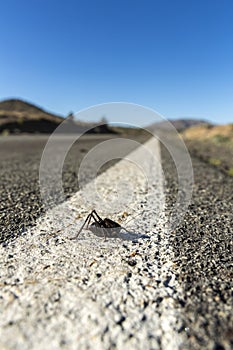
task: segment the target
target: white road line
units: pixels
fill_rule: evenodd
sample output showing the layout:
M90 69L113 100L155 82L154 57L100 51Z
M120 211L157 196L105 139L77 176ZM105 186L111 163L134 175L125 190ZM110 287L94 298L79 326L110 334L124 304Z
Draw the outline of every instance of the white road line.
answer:
M115 199L115 186L118 180L123 180L133 188L133 195L126 189L124 193L127 198L120 196L124 205L119 213L108 215L114 220L119 219L124 212L128 220L138 213L142 213L130 221L128 227L132 232L132 237L122 233L121 238L104 240L95 236L88 231L83 231L78 240L70 240L77 232L85 217L94 206L93 202L85 203L86 194L90 197L89 188L93 194L94 183L90 184L82 191L78 192L68 201L48 212L38 220L37 226L6 247L1 247L0 264L1 268L0 317L0 349L23 350L57 349L110 349L115 345L117 349L150 349L178 349L181 341L176 330L179 325L179 315L175 313L174 300L181 291L172 269L173 251L169 244L169 237L166 231L166 224L163 175L160 160L159 143L153 138L146 145L140 147L114 166L98 177L96 183L97 189L108 203ZM156 162L151 162L150 155L145 156L145 146L156 158ZM136 242L129 239L138 237L142 234L150 235L150 239L139 238ZM147 175L147 180L139 167L135 163L139 165ZM107 215L103 207L100 215Z

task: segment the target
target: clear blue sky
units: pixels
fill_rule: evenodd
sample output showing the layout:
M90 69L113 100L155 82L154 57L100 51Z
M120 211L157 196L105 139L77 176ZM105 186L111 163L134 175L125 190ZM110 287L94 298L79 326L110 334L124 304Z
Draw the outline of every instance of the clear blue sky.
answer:
M68 0L64 1L52 0L8 0L1 2L0 23L0 99L18 97L35 103L51 111L64 115L96 104L113 101L131 102L147 106L156 110L167 118L178 118L183 117L204 118L217 123L233 122L233 0L228 0ZM146 125L148 121L133 121Z

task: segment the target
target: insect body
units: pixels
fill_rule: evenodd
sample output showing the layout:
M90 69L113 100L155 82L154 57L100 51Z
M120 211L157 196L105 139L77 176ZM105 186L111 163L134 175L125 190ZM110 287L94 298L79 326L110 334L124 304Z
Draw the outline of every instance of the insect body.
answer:
M88 229L92 232L97 235L102 236L104 235L105 240L107 236L116 236L122 229L128 232L126 229L116 222L108 218L103 219L99 216L95 210L93 210L87 217L77 234L75 238L77 238L86 225L87 229ZM95 220L94 221L90 224L91 220Z

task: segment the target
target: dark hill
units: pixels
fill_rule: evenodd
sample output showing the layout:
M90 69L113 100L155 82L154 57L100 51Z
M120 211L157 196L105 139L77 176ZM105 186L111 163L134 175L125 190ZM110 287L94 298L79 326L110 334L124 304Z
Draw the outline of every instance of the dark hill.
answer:
M0 134L6 134L35 133L51 133L58 127L60 123L64 121L64 118L62 117L46 111L43 109L31 103L26 102L19 99L8 99L0 102ZM62 132L67 133L84 133L87 129L93 128L88 132L95 133L107 133L112 132L107 125L102 126L98 126L98 123L84 123L84 126L81 122L77 123L70 118L67 119Z

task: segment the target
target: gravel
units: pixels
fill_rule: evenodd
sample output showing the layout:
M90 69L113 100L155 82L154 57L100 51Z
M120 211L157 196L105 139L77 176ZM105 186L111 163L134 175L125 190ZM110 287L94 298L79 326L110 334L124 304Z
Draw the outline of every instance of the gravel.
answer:
M184 320L180 332L188 335L187 349L231 349L233 345L233 316L232 312L233 300L232 296L233 260L233 179L202 161L193 157L192 159L195 179L192 202L182 224L174 232L169 239L175 253L174 264L177 278L183 289L183 297L181 305L180 317ZM167 152L162 147L163 167L167 180L166 193L168 212L172 210L172 205L177 188L177 182L174 165Z
M58 349L143 349L193 349L228 350L233 347L232 284L232 212L233 179L193 157L195 181L192 202L184 220L176 230L168 234L166 223L166 218L172 210L177 189L177 178L174 165L167 152L162 147L162 159L165 184L159 167L151 168L148 185L141 173L136 171L134 162L120 161L98 177L97 185L103 197L109 201L114 200L115 183L123 178L129 184L133 184L135 190L130 202L123 205L121 211L108 213L103 204L98 211L102 215L121 221L130 233L120 232L117 237L104 239L84 229L78 238L73 239L93 205L85 202L85 193L78 192L67 201L54 208L38 219L36 227L29 230L15 240L7 241L1 248L0 262L1 266L0 319L1 334L0 349L43 349L47 348ZM148 142L148 146L159 158L159 149L156 142ZM145 158L139 149L130 156L137 162Z

